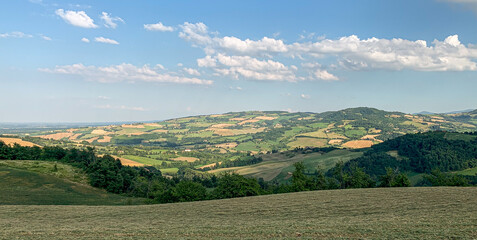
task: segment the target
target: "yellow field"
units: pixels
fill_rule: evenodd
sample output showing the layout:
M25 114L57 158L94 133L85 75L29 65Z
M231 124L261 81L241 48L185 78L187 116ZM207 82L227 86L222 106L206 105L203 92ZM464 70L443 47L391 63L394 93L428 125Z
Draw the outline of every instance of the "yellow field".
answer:
M44 139L46 139L60 140L64 138L69 138L76 134L73 133L71 132L59 132L61 133L57 133L46 135L37 136Z
M112 156L113 158L118 159L119 159L122 165L127 166L135 167L136 166L145 166L145 164L140 163L124 158L116 156Z
M31 147L36 146L40 147L39 145L26 141L21 140L23 139L17 138L4 138L0 137L0 141L1 141L8 145L13 146L15 143L21 145L19 146L27 147Z
M191 157L176 157L178 158L174 158L170 160L181 161L194 162L200 160L199 158Z
M372 146L373 145L373 141L367 140L352 140L354 141L349 141L341 145L343 146L343 147L355 149L362 148L367 148Z

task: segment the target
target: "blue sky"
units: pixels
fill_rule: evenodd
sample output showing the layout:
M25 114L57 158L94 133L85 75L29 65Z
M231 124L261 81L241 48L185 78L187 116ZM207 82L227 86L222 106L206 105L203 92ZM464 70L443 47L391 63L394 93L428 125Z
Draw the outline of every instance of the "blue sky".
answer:
M197 1L83 1L17 0L3 2L0 12L0 122L87 122L159 120L193 115L252 110L274 110L320 112L362 106L413 113L423 111L443 112L477 108L477 62L477 0L366 1Z

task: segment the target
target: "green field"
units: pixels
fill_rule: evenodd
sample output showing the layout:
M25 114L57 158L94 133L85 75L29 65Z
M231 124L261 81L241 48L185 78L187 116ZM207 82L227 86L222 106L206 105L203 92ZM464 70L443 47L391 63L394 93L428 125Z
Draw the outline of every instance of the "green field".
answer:
M63 179L56 177L51 174L46 174L15 168L3 166L0 166L0 188L2 192L0 195L0 205L119 205L143 203L145 200L129 198L114 194L107 193L106 191L95 188L88 185L70 181L66 177Z
M340 190L305 192L209 201L158 205L124 206L0 206L0 239L63 239L67 238L78 239L262 239L294 238L311 239L438 239L477 239L477 188L441 187L443 188L389 188Z
M337 149L339 150L334 150L328 153L322 154L308 154L304 155L303 159L301 160L305 166L306 170L312 174L315 170L322 170L324 173L333 167L339 162L346 162L350 160L361 156L364 153L357 151L353 151L342 149ZM274 178L280 182L285 182L286 179L290 172L294 172L295 168L292 164L287 167L282 169L282 171Z
M121 157L137 162L147 165L155 166L160 165L163 161L150 158L146 157L137 156L129 155L122 155Z
M318 168L324 171L328 170L340 161L345 162L362 155L362 152L355 152L342 149L340 150L336 150L323 154L317 152L304 154L291 151L292 152L287 152L259 155L263 158L263 162L257 164L241 167L221 168L209 171L212 173L218 173L228 171L233 171L248 177L258 178L262 178L266 181L270 181L274 179L281 181L285 180L288 173L294 170L293 164L302 161L308 169L313 171Z
M477 166L476 168L472 168L463 170L462 171L454 172L461 175L473 176L476 176L477 174Z

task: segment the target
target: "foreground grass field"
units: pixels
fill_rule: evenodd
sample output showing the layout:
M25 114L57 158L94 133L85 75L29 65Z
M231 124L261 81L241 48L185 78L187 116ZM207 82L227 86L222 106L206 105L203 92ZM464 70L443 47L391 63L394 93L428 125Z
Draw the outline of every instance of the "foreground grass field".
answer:
M341 239L345 238L390 239L398 238L415 239L477 239L477 188L458 188L443 187L439 188L354 189L344 190L305 192L232 199L158 205L128 206L0 206L0 239L19 239L129 239L133 238L152 239L229 239L300 238L307 239L326 238Z

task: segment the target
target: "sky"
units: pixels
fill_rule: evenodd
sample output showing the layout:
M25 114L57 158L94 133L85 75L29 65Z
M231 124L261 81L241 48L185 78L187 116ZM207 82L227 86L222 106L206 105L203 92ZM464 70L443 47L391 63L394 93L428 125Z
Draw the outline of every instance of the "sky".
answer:
M361 106L408 113L424 111L443 112L477 108L477 0L402 0L264 1L201 1L152 1L104 0L100 1L40 0L3 0L0 9L0 122L104 122L161 120L188 116L253 110L303 112L323 112Z

